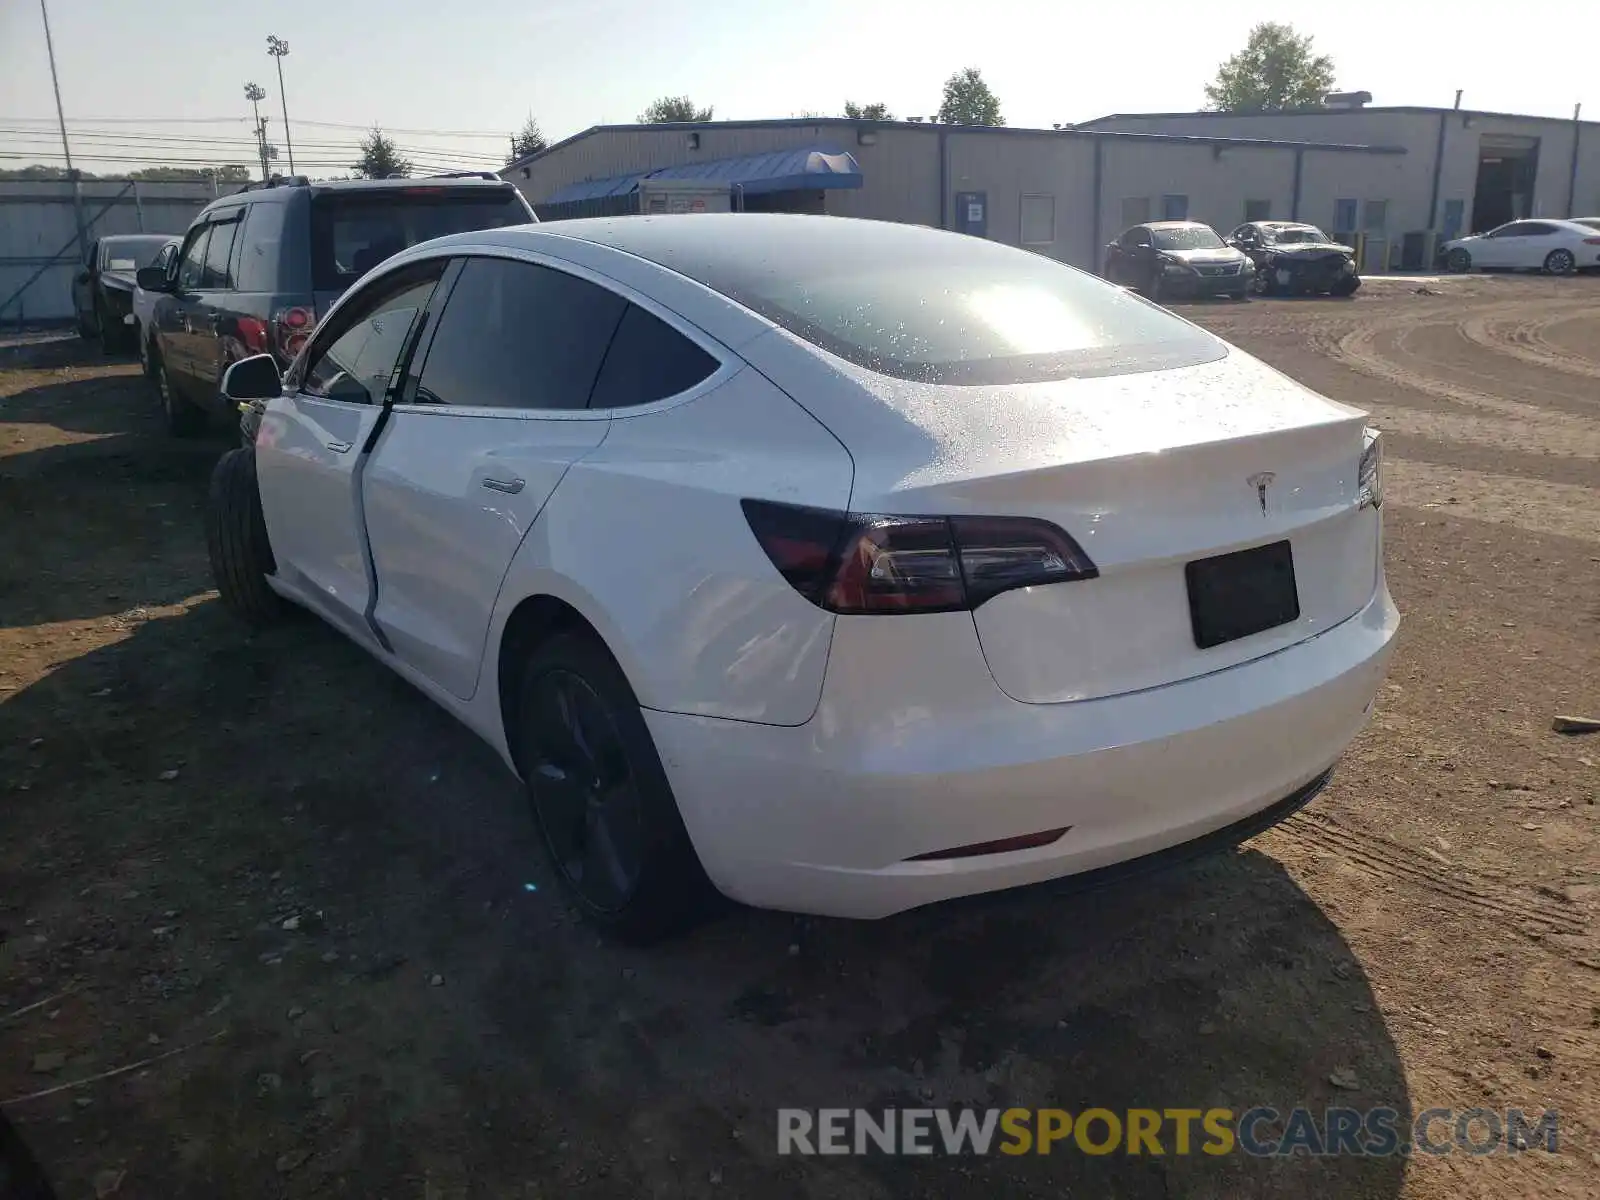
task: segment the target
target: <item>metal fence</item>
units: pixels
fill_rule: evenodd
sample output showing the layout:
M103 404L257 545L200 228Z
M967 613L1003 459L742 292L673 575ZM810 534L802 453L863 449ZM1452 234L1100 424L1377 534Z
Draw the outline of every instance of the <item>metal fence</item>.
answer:
M88 243L110 234L149 233L181 235L204 206L219 195L237 191L241 185L217 185L213 182L152 182L98 179L82 182L14 180L0 181L0 326L70 321L73 317L72 283Z

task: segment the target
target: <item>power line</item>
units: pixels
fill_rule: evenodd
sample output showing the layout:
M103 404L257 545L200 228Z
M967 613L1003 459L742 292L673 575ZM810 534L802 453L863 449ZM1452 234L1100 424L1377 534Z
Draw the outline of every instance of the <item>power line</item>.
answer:
M67 120L69 129L81 125L116 124L187 124L248 123L248 117L187 118L80 117ZM509 136L509 130L447 130L382 126L385 133L400 133L412 135L477 137L504 139ZM369 132L374 124L356 124L309 120L297 117L296 124ZM0 121L8 124L37 123L52 124L54 119L31 117L0 116Z

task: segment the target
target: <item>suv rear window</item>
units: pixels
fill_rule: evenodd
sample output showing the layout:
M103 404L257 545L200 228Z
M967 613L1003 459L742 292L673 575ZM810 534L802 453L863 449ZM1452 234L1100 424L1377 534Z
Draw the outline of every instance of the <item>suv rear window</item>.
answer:
M1224 343L1165 310L1045 256L976 238L882 221L709 214L678 218L629 217L594 223L583 235L647 258L711 287L825 351L885 375L924 383L998 385L1154 370L1217 360L1228 353Z
M531 219L514 188L440 188L420 186L392 191L319 195L312 198L311 225L313 285L316 290L343 290L380 262L417 243L445 235L526 223Z

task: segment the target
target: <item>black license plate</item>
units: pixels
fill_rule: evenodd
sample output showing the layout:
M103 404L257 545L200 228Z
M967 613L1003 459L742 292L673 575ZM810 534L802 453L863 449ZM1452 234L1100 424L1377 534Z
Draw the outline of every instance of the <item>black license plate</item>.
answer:
M1300 613L1290 542L1286 540L1254 548L1191 562L1185 568L1193 632L1197 646L1206 649L1298 620Z

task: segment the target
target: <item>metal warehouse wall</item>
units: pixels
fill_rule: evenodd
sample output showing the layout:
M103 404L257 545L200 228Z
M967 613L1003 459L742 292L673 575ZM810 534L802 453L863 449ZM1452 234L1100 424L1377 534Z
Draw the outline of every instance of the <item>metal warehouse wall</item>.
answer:
M1387 228L1390 235L1442 226L1446 202L1460 199L1464 209L1463 228L1470 228L1481 138L1483 134L1509 134L1539 138L1540 144L1532 215L1549 217L1600 214L1600 123L1459 111L1395 111L1376 109L1290 114L1162 114L1118 116L1093 123L1096 130L1236 137L1276 138L1404 147L1406 156L1385 166L1381 157L1363 158L1359 176L1348 175L1354 164L1342 156L1323 157L1315 189L1308 174L1303 191L1302 218L1321 224L1334 224L1328 198L1389 199ZM1437 211L1429 212L1441 123L1445 132L1440 166ZM1574 128L1581 130L1576 190L1571 197ZM1322 211L1303 207L1307 202L1324 206Z
M505 173L536 206L569 183L665 166L826 142L852 153L862 167L863 187L824 191L824 211L833 215L957 227L954 196L965 191L986 194L986 236L1092 270L1099 264L1102 247L1125 227L1125 201L1141 200L1151 219L1160 218L1164 196L1186 196L1190 218L1214 224L1224 233L1244 220L1246 201L1266 201L1271 216L1287 218L1292 210L1296 149L1291 147L1202 144L1049 131L999 130L901 124L874 126L840 120L725 128L710 126L599 130ZM1337 195L1382 199L1397 194L1409 155L1302 150L1301 217L1331 226L1335 183L1359 189ZM1096 221L1096 141L1100 143L1100 204ZM1025 196L1032 222L1027 241L1022 227ZM689 146L689 133L699 133L699 148ZM941 173L941 145L948 161Z
M0 181L0 324L65 320L73 318L72 279L84 255L78 242L73 183L62 181ZM85 235L90 241L109 234L142 233L183 234L196 214L220 192L210 182L174 183L121 180L96 180L79 183ZM235 184L220 188L222 195L238 190Z
M1040 133L1036 135L967 133L948 131L949 192L986 192L988 239L1022 246L1022 196L1053 198L1053 235L1050 241L1028 244L1026 248L1081 267L1094 267L1099 253L1091 238L1094 170L1093 140ZM953 200L950 224L955 225Z

